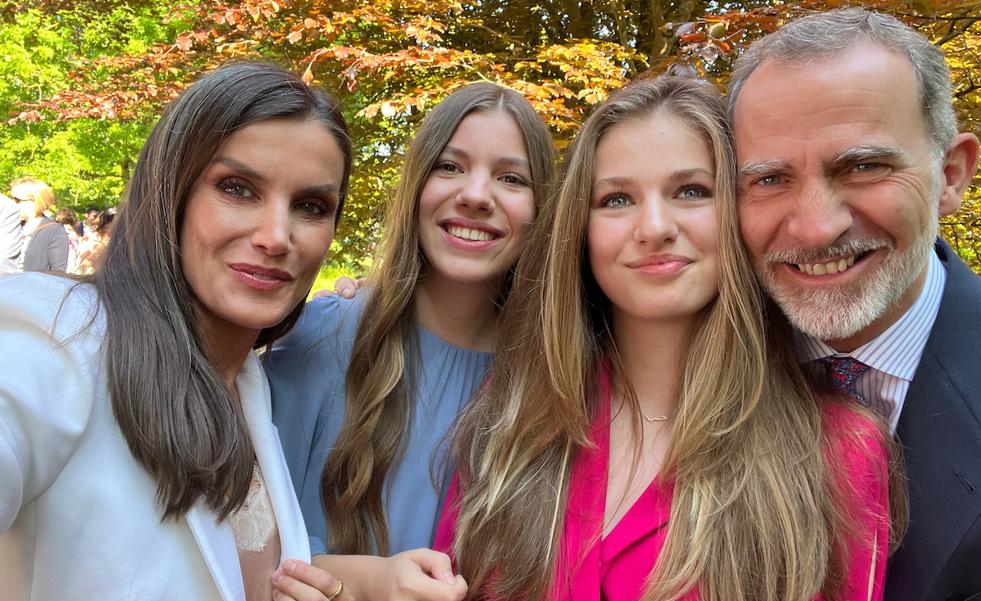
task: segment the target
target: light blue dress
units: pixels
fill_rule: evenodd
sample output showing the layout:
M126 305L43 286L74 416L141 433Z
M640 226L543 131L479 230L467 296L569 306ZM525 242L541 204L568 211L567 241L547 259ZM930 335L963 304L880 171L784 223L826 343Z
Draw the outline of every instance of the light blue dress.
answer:
M272 387L273 422L277 425L288 465L310 537L311 550L314 554L326 552L327 532L320 492L321 473L343 423L345 404L345 376L363 302L330 297L309 302L296 327L267 354L265 365ZM456 347L417 325L419 355L417 369L412 422L401 460L387 474L384 503L389 529L390 553L431 546L446 485L444 469L448 432L459 414L483 380L490 364L491 354Z

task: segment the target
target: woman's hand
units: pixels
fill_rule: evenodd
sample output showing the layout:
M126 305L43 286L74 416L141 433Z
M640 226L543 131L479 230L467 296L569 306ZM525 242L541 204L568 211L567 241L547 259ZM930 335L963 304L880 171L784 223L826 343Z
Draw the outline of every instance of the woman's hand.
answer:
M452 562L446 554L422 548L401 553L391 557L328 555L319 555L314 558L315 565L327 568L332 573L339 575L344 582L344 590L335 601L461 601L466 595L467 585L462 576L453 574ZM326 593L336 592L335 586Z
M275 601L348 601L352 598L345 594L340 580L324 570L298 560L291 559L284 562L271 576L273 586L272 597Z
M381 566L376 591L378 595L377 599L391 601L461 601L467 593L467 585L462 575L454 575L451 560L446 554L428 549L422 548L404 552L388 558L379 558L387 565ZM374 601L376 597L372 596L370 600Z

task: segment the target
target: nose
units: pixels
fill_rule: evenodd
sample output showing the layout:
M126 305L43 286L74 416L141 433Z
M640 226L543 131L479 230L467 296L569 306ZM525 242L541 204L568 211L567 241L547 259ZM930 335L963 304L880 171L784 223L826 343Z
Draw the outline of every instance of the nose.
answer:
M841 192L837 192L822 179L808 182L801 188L797 198L791 200L791 209L786 221L786 233L805 249L820 249L830 246L852 227L854 219L850 209L841 196Z
M679 235L679 227L672 208L669 203L659 198L652 198L644 201L637 212L637 222L634 229L634 239L636 243L657 246L677 239Z
M289 251L291 243L291 234L290 203L289 199L280 199L265 203L264 210L258 211L255 217L257 221L254 225L251 241L253 246L261 250L268 255L273 256L282 255Z
M459 206L475 211L488 211L493 207L492 179L491 175L480 170L475 170L468 174L459 192L458 199Z

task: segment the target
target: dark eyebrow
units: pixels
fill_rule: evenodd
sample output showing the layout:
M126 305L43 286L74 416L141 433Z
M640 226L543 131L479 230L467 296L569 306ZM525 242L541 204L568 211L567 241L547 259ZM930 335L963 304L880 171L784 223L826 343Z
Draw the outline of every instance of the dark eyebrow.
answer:
M909 163L907 154L897 148L872 145L862 145L845 149L835 155L828 164L832 171L837 171L850 166L869 161L884 161L897 163L905 165Z
M339 195L339 187L331 184L324 184L320 185L310 186L300 190L296 195L298 198L303 197L333 197Z
M746 163L740 170L739 177L748 177L774 173L775 172L785 171L787 168L787 162L779 160L771 160L767 161L757 161Z
M216 156L212 161L212 163L221 163L231 168L240 174L253 179L261 181L266 181L260 174L250 167L232 158L221 156Z

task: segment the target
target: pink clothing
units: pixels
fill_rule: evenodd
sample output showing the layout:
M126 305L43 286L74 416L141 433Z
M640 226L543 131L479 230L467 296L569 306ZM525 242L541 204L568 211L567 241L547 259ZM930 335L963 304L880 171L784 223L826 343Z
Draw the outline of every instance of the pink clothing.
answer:
M673 482L657 477L608 534L602 537L608 479L610 389L605 369L599 379L600 406L590 434L595 446L581 451L573 466L552 601L639 601L665 540L673 492ZM843 601L882 600L888 541L889 518L887 489L888 460L875 425L843 404L829 402L824 411L823 424L829 443L825 452L830 465L836 466L851 485L855 506L861 513L858 532L849 542L849 569ZM435 536L434 549L451 552L457 514L458 484L455 478ZM869 590L870 572L873 561L873 539L875 552L875 572L871 594ZM698 601L697 591L684 596L684 601ZM814 601L824 601L819 594Z

